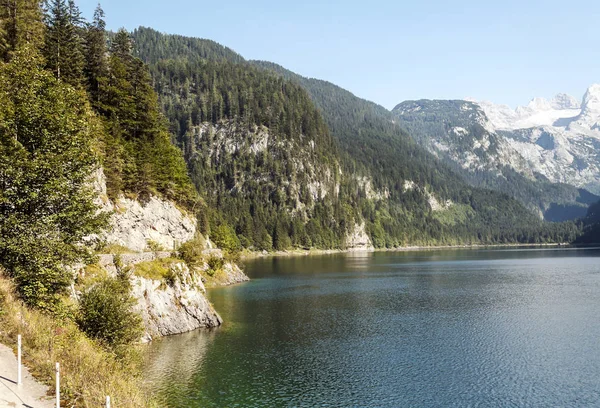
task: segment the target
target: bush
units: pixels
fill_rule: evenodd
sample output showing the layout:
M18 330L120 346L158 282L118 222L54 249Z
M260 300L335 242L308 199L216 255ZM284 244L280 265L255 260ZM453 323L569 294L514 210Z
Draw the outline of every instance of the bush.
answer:
M54 376L54 362L61 362L61 395L66 406L89 407L97 407L104 406L105 396L109 394L114 405L123 408L147 408L160 406L150 398L151 392L144 387L142 375L142 350L134 346L120 349L119 356L88 338L71 320L61 320L50 314L34 309L29 308L16 298L14 284L4 277L0 268L0 342L6 345L15 347L18 333L23 336L23 345L24 363L40 382L52 384Z
M141 318L131 310L135 302L130 294L129 282L124 279L107 278L93 287L86 293L82 295L80 302L80 311L77 322L81 330L90 337L96 339L110 348L115 349L120 346L130 344L136 341L141 337L143 330Z
M224 259L220 257L215 256L211 256L207 261L207 262L209 269L207 270L207 274L212 277L213 276L223 267L224 263Z
M190 269L194 267L200 266L204 261L203 252L206 242L202 236L203 235L197 235L194 239L186 242L181 245L178 250L178 257L182 259L187 264Z

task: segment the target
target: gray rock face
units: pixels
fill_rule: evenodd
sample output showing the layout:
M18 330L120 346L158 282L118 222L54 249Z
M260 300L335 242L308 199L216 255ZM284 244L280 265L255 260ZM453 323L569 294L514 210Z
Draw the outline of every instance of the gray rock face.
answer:
M111 220L112 230L105 236L108 242L124 246L135 251L143 251L148 247L148 242L153 241L166 250L173 250L177 245L192 239L196 230L196 220L183 212L172 203L152 196L149 201L143 205L136 201L121 197L114 204L115 212Z
M135 251L141 252L146 250L150 241L154 242L165 250L173 250L176 246L193 238L196 231L196 219L175 206L172 202L155 197L151 197L148 202L143 204L138 201L123 197L119 198L113 202L106 195L106 180L103 172L100 168L96 173L94 179L94 187L98 194L97 204L101 206L102 210L112 212L109 230L100 238L108 243L120 245Z
M431 100L407 101L400 104L393 111L400 125L406 129L417 142L446 163L472 185L501 191L521 201L526 207L550 221L563 221L584 215L588 205L596 200L585 188L594 193L600 192L600 162L598 153L600 146L600 133L587 129L587 135L566 132L565 127L572 121L579 110L579 104L568 96L560 95L551 101L536 97L529 105L515 109L490 103L459 100ZM589 92L583 106L590 112L600 111L596 106L596 92ZM552 208L565 209L552 212ZM432 209L437 207L430 202Z
M346 238L347 249L353 251L370 251L374 250L372 242L370 238L367 234L365 230L365 226L364 222L360 224L355 224L354 229L350 232Z
M200 277L191 273L186 265L182 262L172 265L173 271L176 277L174 281L169 284L163 282L136 276L131 276L132 294L138 301L134 309L142 316L146 330L143 340L148 341L157 336L164 336L182 333L201 328L217 327L222 323L222 319L214 309L205 296L205 289Z

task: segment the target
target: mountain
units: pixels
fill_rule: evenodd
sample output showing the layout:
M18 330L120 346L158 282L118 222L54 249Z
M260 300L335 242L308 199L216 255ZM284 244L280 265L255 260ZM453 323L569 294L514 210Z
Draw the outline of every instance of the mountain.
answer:
M580 104L572 97L561 94L549 101L542 98L535 98L526 106L512 110L508 107L487 102L477 102L488 116L490 123L505 140L520 153L533 171L542 175L554 183L564 183L588 190L595 194L600 194L600 85L593 85L588 88Z
M519 203L505 195L469 186L448 166L420 146L395 121L391 112L328 82L301 77L273 63L244 60L237 54L208 40L162 34L148 28L139 28L132 33L137 55L149 64L160 103L168 119L176 142L183 150L195 185L210 207L219 211L210 218L211 229L222 228L239 237L241 246L256 249L300 247L349 247L358 235L377 247L394 247L403 245L484 242L527 242L564 241L575 235L577 227L573 225L550 226L542 223ZM153 48L160 49L161 59L153 63Z
M420 100L403 102L393 109L394 120L411 134L419 144L437 156L474 186L489 188L506 193L522 202L526 207L550 221L561 221L583 217L587 211L587 207L599 198L581 188L562 183L554 183L535 169L510 138L506 137L504 132L499 132L482 105L469 101ZM576 102L563 94L551 101L535 99L528 107L512 111L507 107L497 107L493 114L497 122L508 123L509 119L514 122L532 117L540 117L539 112L547 112L549 116L557 117L557 107L572 108ZM544 139L539 139L537 145L543 145ZM516 120L517 112L521 116Z

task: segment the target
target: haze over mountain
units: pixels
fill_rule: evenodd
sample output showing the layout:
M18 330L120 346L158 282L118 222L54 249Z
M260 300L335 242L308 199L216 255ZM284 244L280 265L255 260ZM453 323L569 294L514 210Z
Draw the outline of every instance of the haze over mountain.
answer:
M598 126L600 118L600 85L591 85L580 102L570 95L560 94L549 100L542 98L533 98L528 105L514 108L485 101L466 100L446 101L407 101L398 105L393 111L399 122L423 146L451 165L473 185L497 189L516 198L548 220L556 221L584 217L588 206L597 200L600 189L600 132Z
M543 175L553 182L561 182L587 189L596 194L600 193L600 85L594 84L588 88L580 103L572 96L559 94L551 100L535 97L527 106L519 107L515 110L488 102L479 102L494 129L498 130L526 161L532 170Z

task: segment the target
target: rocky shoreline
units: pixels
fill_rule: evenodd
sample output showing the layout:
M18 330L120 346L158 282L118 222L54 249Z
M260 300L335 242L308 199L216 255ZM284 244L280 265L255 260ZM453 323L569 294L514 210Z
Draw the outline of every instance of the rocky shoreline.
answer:
M417 251L440 250L468 249L505 248L558 248L575 247L567 243L546 243L544 244L481 244L459 245L435 246L410 246L391 248L373 248L364 250L352 248L350 249L329 249L325 250L317 249L297 249L285 251L274 251L270 252L262 251L246 251L241 254L240 258L243 260L249 260L258 258L281 257L312 256L334 254L363 253L386 252L406 252Z

